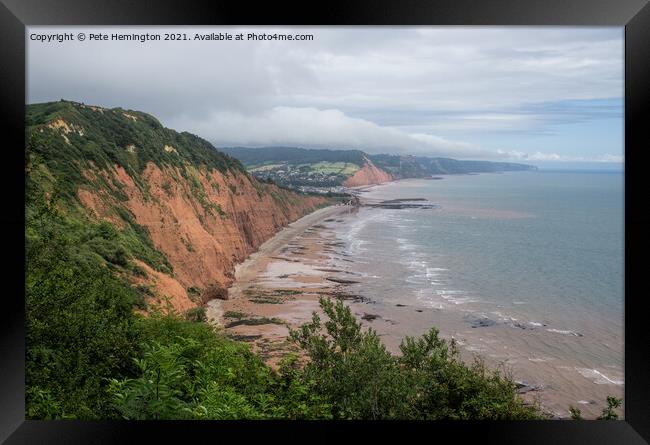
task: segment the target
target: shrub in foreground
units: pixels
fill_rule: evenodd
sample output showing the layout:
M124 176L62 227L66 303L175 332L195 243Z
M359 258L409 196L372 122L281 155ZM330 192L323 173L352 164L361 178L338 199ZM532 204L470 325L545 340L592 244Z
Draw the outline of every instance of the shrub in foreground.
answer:
M435 327L418 339L406 337L400 347L402 356L394 356L387 351L374 330L363 331L348 307L340 301L321 299L320 305L328 319L323 325L315 312L311 323L302 326L300 330L292 332L292 337L302 347L309 359L304 369L304 378L316 382L315 390L332 404L332 413L335 418L352 419L537 419L543 417L537 407L525 405L517 396L514 382L496 371L489 371L481 360L469 366L462 362L456 344L440 338Z
M537 408L524 405L517 397L513 382L496 372L488 371L480 361L469 367L461 361L456 346L440 338L436 329L418 339L406 338L401 346L402 355L398 357L389 353L373 330L364 331L348 307L339 301L321 299L320 305L328 319L323 325L315 312L311 322L292 332L291 337L301 348L308 363L301 366L297 357L289 356L282 362L278 371L274 371L246 346L215 334L207 324L188 321L178 316L156 314L140 320L138 328L145 344L143 356L133 359L138 372L134 378L112 379L108 390L119 417L130 419L474 419L533 419L542 417Z
M120 418L129 419L278 419L330 418L328 404L315 393L309 383L300 378L300 371L295 365L295 359L286 359L277 373L267 366L256 354L252 353L246 344L233 341L215 333L207 324L188 321L176 315L155 314L141 320L140 324L145 350L142 357L133 359L138 371L135 378L111 379L108 391Z

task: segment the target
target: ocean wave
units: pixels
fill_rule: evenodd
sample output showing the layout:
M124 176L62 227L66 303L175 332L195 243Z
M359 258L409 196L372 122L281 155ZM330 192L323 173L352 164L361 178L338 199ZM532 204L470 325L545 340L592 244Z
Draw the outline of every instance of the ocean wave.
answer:
M548 328L550 329L545 329L549 332L556 333L564 335L571 335L579 337L583 337L583 334L570 330L563 330L552 328Z
M398 244L398 248L403 251L410 252L414 255L422 255L417 250L419 246L403 236L411 234L416 232L415 231L399 226L393 226L392 228L394 229L393 234L395 234L395 230L400 236L393 238L396 242Z
M495 315L500 323L508 324L513 327L528 330L535 330L536 328L546 326L546 324L540 322L532 321L524 321L512 316L504 314L499 311L493 311L489 314ZM562 331L559 333L569 333L569 331ZM579 337L581 335L576 333Z
M447 308L443 303L436 302L432 300L431 299L431 298L420 295L416 297L419 303L420 303L426 307L433 309L439 310L443 310Z
M463 292L457 291L450 291L447 293L438 293L439 296L445 300L456 305L459 305L469 303L477 302L478 300L467 296L463 297L459 297L453 296L459 294L464 294Z
M580 368L576 367L575 369L584 377L591 380L597 384L606 384L623 385L625 381L611 378L600 371L596 369L584 368Z
M403 264L406 264L409 268L414 269L421 271L423 271L428 265L426 261L418 260L409 260L411 261L407 261Z
M478 301L469 297L464 297L466 298L450 298L449 301L456 305L460 305L468 303L474 303Z
M370 216L357 218L348 225L341 224L341 229L345 228L345 231L337 231L337 236L346 243L348 252L355 255L366 249L362 249L362 245L367 243L358 236L361 231L372 221L378 219L376 216L368 215Z
M420 285L422 284L422 280L416 275L412 276L410 276L406 278L405 277L405 282L411 284L416 285Z
M448 269L436 267L426 267L426 271L425 275L427 278L431 278L440 276L442 274L439 272L443 272L448 270Z
M358 238L349 241L349 252L355 256L359 254L360 252L368 250L363 247L365 243L364 241Z

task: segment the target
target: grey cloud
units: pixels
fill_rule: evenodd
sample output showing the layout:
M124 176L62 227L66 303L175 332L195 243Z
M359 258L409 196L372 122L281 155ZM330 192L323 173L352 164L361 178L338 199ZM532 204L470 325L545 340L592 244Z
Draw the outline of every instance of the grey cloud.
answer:
M151 112L169 127L195 132L218 144L231 143L256 145L287 144L358 147L374 152L391 148L395 151L482 157L499 155L477 147L439 137L438 132L543 131L544 126L557 120L557 114L535 104L572 100L587 100L622 97L622 30L598 28L362 28L261 28L171 28L176 32L251 32L314 33L314 42L153 42L145 44L130 42L73 42L62 44L39 44L28 41L28 102L38 102L66 98L106 106L119 106ZM153 28L111 28L104 31L147 32ZM582 112L578 119L591 119L591 115ZM77 26L74 31L98 31ZM42 27L33 27L40 32L55 30Z

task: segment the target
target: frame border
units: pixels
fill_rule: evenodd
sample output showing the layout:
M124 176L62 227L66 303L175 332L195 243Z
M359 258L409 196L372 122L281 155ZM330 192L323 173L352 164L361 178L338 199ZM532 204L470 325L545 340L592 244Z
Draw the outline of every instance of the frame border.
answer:
M319 8L282 7L274 3L264 3L253 9L243 3L197 0L173 1L84 0L0 0L0 50L2 81L0 85L0 125L6 149L2 156L10 156L0 176L0 190L10 191L3 198L11 202L0 214L0 226L13 253L5 271L10 280L12 293L5 287L0 327L0 405L3 415L0 421L0 440L8 439L6 443L88 443L107 443L177 437L218 437L225 432L236 433L238 439L248 438L256 431L266 435L276 433L285 438L286 429L305 433L304 439L311 440L317 432L320 440L348 430L363 431L366 439L383 438L391 429L428 434L446 433L451 437L493 443L519 443L525 440L529 444L618 443L643 444L650 440L650 331L644 326L648 320L641 308L644 268L643 259L650 247L650 216L642 201L647 180L647 139L643 118L649 109L650 49L650 6L647 0L498 0L480 3L469 0L405 0L398 4L383 0L370 3L331 1ZM24 300L15 296L24 293L24 282L16 278L24 274L24 197L12 191L24 186L24 155L17 149L24 145L25 79L25 26L30 25L230 25L234 24L333 25L397 25L625 26L625 290L625 420L617 422L592 421L586 422L371 422L249 422L167 422L145 423L108 421L25 421L24 351L25 347Z

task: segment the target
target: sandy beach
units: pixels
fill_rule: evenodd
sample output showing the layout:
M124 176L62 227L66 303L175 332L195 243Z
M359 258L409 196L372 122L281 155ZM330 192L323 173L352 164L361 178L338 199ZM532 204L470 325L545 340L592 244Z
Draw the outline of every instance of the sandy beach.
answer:
M206 314L209 322L224 329L228 337L248 342L271 366L275 366L285 353L295 349L288 340L289 328L296 328L310 320L313 311L319 311L318 297L338 295L354 300L354 296L345 294L344 283L354 273L339 266L334 269L328 261L337 241L327 227L327 223L335 223L340 216L355 211L354 206L334 205L314 212L291 224L265 243L244 262L236 267L234 284L228 289L228 300L213 300L207 303Z

